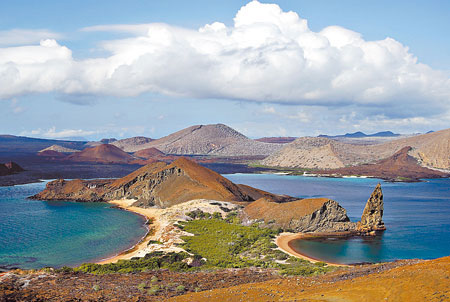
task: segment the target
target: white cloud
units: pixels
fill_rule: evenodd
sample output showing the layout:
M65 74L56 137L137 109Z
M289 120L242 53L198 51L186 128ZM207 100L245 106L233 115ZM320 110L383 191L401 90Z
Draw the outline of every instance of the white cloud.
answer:
M60 39L63 37L61 34L53 32L48 30L42 29L35 30L23 29L13 29L9 30L4 30L0 31L0 47L12 46L32 44L35 43L39 43L40 40L47 39Z
M73 138L93 135L94 134L99 134L99 131L90 131L79 129L65 129L58 131L57 132L56 127L53 127L46 130L44 129L37 129L29 131L25 131L20 134L21 135L26 136L28 135L41 137L46 138L58 139L67 138Z
M448 75L417 62L417 58L409 52L408 48L392 38L376 41L365 41L359 33L337 26L330 26L318 32L311 31L306 20L300 17L294 12L283 12L278 5L252 1L240 9L234 19L234 25L229 27L219 22L208 24L197 30L181 28L159 23L139 25L110 25L85 28L84 31L113 31L132 34L128 38L101 42L101 46L110 56L75 61L69 48L60 45L54 40L42 40L40 45L4 48L0 48L0 98L7 98L26 93L55 91L70 94L97 94L121 96L134 96L147 92L188 97L234 99L268 103L328 106L348 105L377 108L389 117L403 115L407 118L416 114L431 115L449 110L450 82Z

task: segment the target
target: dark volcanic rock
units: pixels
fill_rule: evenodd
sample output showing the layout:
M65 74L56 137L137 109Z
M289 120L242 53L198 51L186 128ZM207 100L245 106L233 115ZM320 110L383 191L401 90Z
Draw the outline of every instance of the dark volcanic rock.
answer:
M9 175L20 172L25 171L25 170L16 163L14 162L7 162L9 163L1 164L0 165L0 176Z

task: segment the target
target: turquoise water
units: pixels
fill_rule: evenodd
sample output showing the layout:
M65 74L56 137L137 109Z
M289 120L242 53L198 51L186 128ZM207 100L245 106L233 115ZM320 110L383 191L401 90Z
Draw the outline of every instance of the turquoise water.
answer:
M118 253L134 245L146 234L145 218L123 210L113 208L105 203L48 202L25 199L27 197L33 195L45 188L45 182L7 187L0 187L0 268L7 269L16 267L26 269L39 268L47 266L58 267L65 265L72 266L78 265L84 262L99 260Z
M381 182L384 195L384 219L387 229L382 236L371 238L330 239L312 240L298 240L293 243L293 247L299 252L325 261L348 264L352 263L388 261L413 258L431 259L450 255L450 179L432 179L417 183L390 183L375 179L353 178L323 178L266 174L237 174L226 176L234 182L250 185L271 192L305 198L310 197L325 197L336 200L346 209L351 220L359 221L366 202L377 183Z

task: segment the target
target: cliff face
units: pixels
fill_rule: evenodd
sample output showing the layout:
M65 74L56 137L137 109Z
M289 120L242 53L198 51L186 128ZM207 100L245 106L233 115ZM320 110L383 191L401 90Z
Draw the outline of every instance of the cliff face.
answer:
M280 228L286 231L308 233L322 233L326 234L341 233L344 235L374 235L386 229L382 220L383 212L383 196L380 183L378 184L367 202L360 222L351 222L347 215L346 210L335 201L330 199L322 198L303 199L286 202L277 202L268 198L262 198L246 206L244 210L249 219L262 219L267 225Z
M263 219L269 225L280 228L287 231L300 232L317 232L322 233L347 232L356 230L356 223L350 222L345 209L339 205L336 201L324 198L302 199L289 202L279 203L265 198L256 201L246 206L245 211L249 219Z
M378 184L371 195L367 202L362 215L361 220L358 224L357 230L363 234L370 235L376 235L377 232L386 230L383 220L382 222L383 211L384 211L383 195L380 184Z
M69 181L59 180L48 183L46 189L32 197L33 199L54 200L99 201L107 201L117 199L137 199L135 205L141 207L155 206L163 208L195 199L209 199L221 201L236 201L240 202L253 201L264 196L276 197L269 193L249 187L237 185L215 172L184 158L180 158L169 165L159 162L147 165L120 179L114 180L77 180Z

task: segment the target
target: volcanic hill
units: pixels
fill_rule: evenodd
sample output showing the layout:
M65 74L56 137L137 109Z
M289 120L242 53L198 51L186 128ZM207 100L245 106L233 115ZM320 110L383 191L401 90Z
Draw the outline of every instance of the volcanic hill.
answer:
M250 202L265 196L279 200L281 197L243 185L236 185L219 174L185 158L180 158L169 165L162 162L158 162L147 165L124 177L116 180L76 180L70 181L58 180L48 183L45 190L32 197L35 199L52 200L99 201L106 201L125 198L137 200L134 205L141 207L157 206L163 208L195 199L209 199L223 201Z
M390 157L403 148L409 146L412 148L409 152L410 155L418 160L419 164L425 167L443 169L450 169L450 129L446 129L440 131L404 138L400 138L379 144L367 145L360 145L341 142L329 138L321 137L308 137L300 138L286 145L279 151L264 159L261 163L268 166L305 168L320 169L331 169L342 168L346 166L354 166L368 163L372 163Z
M132 153L137 157L146 159L162 157L166 155L165 154L156 148L152 147L150 148L145 149Z
M80 150L68 148L55 144L51 146L46 148L39 151L39 153L47 151L54 151L62 153L69 153L80 152Z
M10 175L12 174L21 172L25 170L16 163L14 162L7 162L9 163L0 164L0 176Z
M82 162L110 163L128 163L136 159L133 156L125 152L117 147L113 145L107 144L103 144L98 146L85 149L80 152L73 153L66 158L71 161Z
M109 143L125 151L126 152L134 152L139 149L140 151L141 146L149 143L155 140L150 138L139 136L135 137L133 137L119 140Z
M208 155L231 156L266 156L280 149L283 145L279 144L266 143L257 141L250 139L233 129L223 124L213 124L211 125L200 125L192 126L171 134L165 137L140 145L131 145L124 147L124 151L133 152L148 148L154 147L166 154L189 155Z

